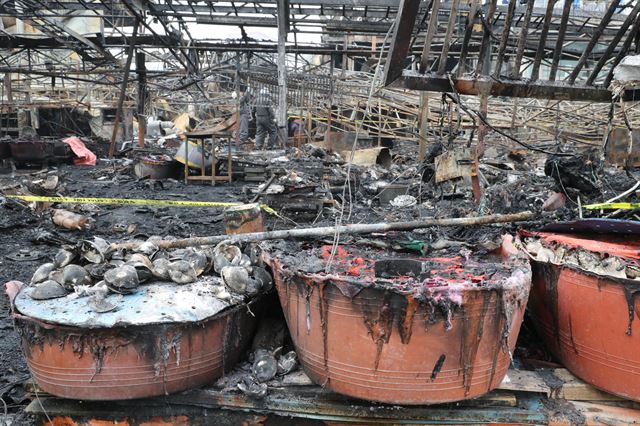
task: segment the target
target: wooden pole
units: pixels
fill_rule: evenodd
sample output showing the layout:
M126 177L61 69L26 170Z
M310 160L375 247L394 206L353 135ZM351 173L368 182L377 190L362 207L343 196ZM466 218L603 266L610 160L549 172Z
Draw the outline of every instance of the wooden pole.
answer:
M565 0L563 8L563 12L557 38L556 45L554 52L550 73L549 80L555 81L559 62L562 53L567 24L571 6L574 0Z
M612 54L623 36L628 33L628 30L634 20L636 20L640 11L640 1L634 7L621 26L614 37L609 43L603 55L597 63L587 80L585 84L590 85L594 82L605 63L609 61Z
M425 160L426 154L426 149L428 126L429 104L428 92L422 92L420 96L420 118L419 141L419 155L418 160L421 164Z
M331 53L330 70L330 88L329 99L328 112L327 127L325 135L325 144L327 150L332 151L331 131L332 125L333 106L334 82L334 77L333 79L334 71L334 57Z
M440 5L440 0L433 0L432 10L428 26L422 53L420 67L419 69L420 73L426 73L429 63L429 57L431 49L432 42L434 37L437 30L438 22L438 13Z
M534 63L532 68L531 81L536 81L539 76L539 71L541 62L545 54L546 41L547 37L550 27L551 21L553 17L553 12L554 6L557 0L548 0L542 31L540 36L538 48L534 59Z
M465 69L466 60L468 53L468 49L473 31L478 10L479 6L479 0L472 0L470 7L469 13L467 17L466 26L464 36L462 44L462 49L460 55L457 72L457 76L460 77L464 75Z
M590 56L593 49L596 45L601 35L607 26L613 15L620 4L620 0L612 0L606 12L595 31L573 70L567 79L570 84L573 84L578 76L582 68L586 63Z
M489 8L487 13L485 22L488 27L483 29L483 36L479 55L479 59L476 65L476 74L481 74L488 75L490 71L491 51L491 29L497 4L497 0L490 0ZM488 64L484 63L488 62Z
M112 136L109 149L109 158L113 158L115 148L115 144L119 126L122 114L122 110L130 72L130 68L135 48L136 40L139 24L139 20L136 19L133 30L132 37L129 39L130 43L124 68L123 80L122 80L114 124Z
M206 245L214 245L223 241L238 242L250 242L280 239L324 237L338 233L342 235L351 234L364 234L394 231L406 231L436 226L470 226L527 221L537 218L538 214L529 211L519 213L500 215L490 215L473 217L428 219L406 222L398 222L370 224L357 224L311 228L300 228L285 230L228 235L222 235L171 240L162 240L153 242L156 246L163 249L174 248L181 248ZM112 250L125 249L129 250L137 248L142 242L132 242L128 243L119 243L110 245Z
M279 94L278 98L277 119L278 133L281 146L286 148L287 140L287 97L286 50L287 33L289 29L288 16L289 5L287 0L278 0L278 44L277 48L278 54L277 62L278 76L278 86Z
M499 78L506 49L509 38L512 20L514 13L517 0L510 0L509 2L507 14L506 15L501 38L501 42L498 50L496 66L495 65L494 76L495 78Z
M640 32L640 19L636 19L630 32L622 47L615 58L611 65L610 69L606 78L605 79L603 86L608 87L613 77L614 71L616 67L627 54L629 51L631 44ZM640 43L636 40L636 51L640 47Z
M448 55L451 43L451 40L456 27L457 14L459 2L459 0L452 0L451 9L449 17L448 26L446 31L441 54L440 59L439 65L437 70L437 74L441 75L445 72L447 64Z
M138 130L138 144L140 148L144 148L146 127L146 123L145 108L147 96L146 79L146 73L145 54L142 52L136 52L136 68L138 80L138 97L137 108Z
M483 156L485 148L485 138L488 129L485 122L488 110L488 95L484 94L480 96L480 116L485 120L480 120L478 128L477 143L474 159L475 167L475 175L472 176L472 188L476 204L479 204L481 200L482 194L479 177L479 159Z
M512 71L512 78L519 78L522 59L524 52L525 44L528 34L528 30L530 25L533 8L535 1L528 1L525 13L524 20L521 31L518 41L515 61L513 70Z

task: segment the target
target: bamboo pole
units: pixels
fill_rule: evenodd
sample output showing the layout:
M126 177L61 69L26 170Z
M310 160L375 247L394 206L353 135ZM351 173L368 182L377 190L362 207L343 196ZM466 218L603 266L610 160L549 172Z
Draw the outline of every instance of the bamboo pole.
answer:
M518 213L501 215L499 214L473 217L455 218L427 219L415 221L388 223L366 224L357 224L311 228L294 229L229 235L222 235L171 240L161 240L153 243L161 249L175 248L181 248L206 245L214 245L223 241L240 242L251 242L280 239L321 237L334 235L335 233L346 234L363 234L393 231L405 231L436 226L469 226L516 222L529 221L539 216L534 212L527 211ZM111 244L111 248L115 250L120 249L125 249L129 250L137 248L141 243L137 242Z

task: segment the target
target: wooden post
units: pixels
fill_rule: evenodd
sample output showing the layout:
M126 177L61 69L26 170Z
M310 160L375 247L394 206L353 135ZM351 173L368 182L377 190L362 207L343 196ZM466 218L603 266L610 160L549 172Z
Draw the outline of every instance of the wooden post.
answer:
M479 55L479 59L476 65L476 74L482 74L487 75L490 73L491 65L491 31L485 28L483 31L483 36ZM492 27L493 18L497 4L497 0L490 0L489 8L486 17L487 26Z
M440 4L440 0L433 0L432 9L430 19L428 25L421 57L419 72L421 73L425 73L429 66L429 56L431 51L431 47L433 39L437 30L438 22L438 15Z
M494 78L500 78L500 74L510 33L511 24L515 9L516 4L516 0L510 0L503 27L500 46L498 50L497 59L494 72Z
M420 118L419 141L419 155L418 160L421 164L425 160L426 154L426 146L428 127L429 103L428 92L422 92L420 96Z
M325 141L326 149L330 151L332 150L331 137L332 118L333 104L334 80L333 76L334 72L334 57L331 53L330 70L330 86L329 101L328 112L327 127L325 135Z
M469 12L467 18L465 31L458 66L457 72L457 76L459 77L463 76L466 69L465 63L468 53L468 49L473 31L473 29L480 4L479 0L472 0L470 6Z
M607 26L619 5L621 0L612 0L607 10L584 50L576 65L567 79L568 83L573 84L589 58L593 49L596 45L600 37Z
M445 38L443 44L439 65L437 71L437 75L442 75L446 70L448 55L451 43L451 40L456 27L457 14L459 2L459 0L452 0L447 30L445 34Z
M521 32L518 40L516 56L514 67L512 71L512 78L516 78L516 79L520 77L520 70L526 41L530 24L533 7L535 2L530 0L527 4L526 13L525 11L524 21L522 25Z
M477 137L478 139L474 158L475 162L476 175L472 176L472 187L475 203L479 205L482 195L479 177L479 160L483 155L485 147L485 138L487 131L487 127L483 120L480 120ZM480 115L486 120L488 108L488 95L483 93L480 97Z
M133 30L133 34L129 41L130 43L126 61L124 68L123 80L122 80L114 124L112 136L109 149L109 158L112 159L115 149L115 144L122 112L123 105L127 87L131 64L135 47L139 23L139 20L136 19Z
M547 37L550 27L551 21L553 17L553 12L554 6L557 0L548 0L543 26L540 36L539 40L538 49L537 49L532 68L531 81L535 81L538 79L541 62L545 54L546 42Z
M278 0L278 45L277 49L278 53L277 65L278 73L278 86L279 92L277 114L277 122L279 139L282 147L286 147L287 141L287 92L286 69L286 49L287 33L289 29L288 10L289 7L288 0Z
M552 62L549 78L550 81L555 81L559 63L561 56L563 48L564 39L569 16L570 10L573 0L565 0L563 8L563 12L558 33L556 44L553 57Z
M144 148L146 125L145 107L147 98L146 75L145 54L142 52L136 52L136 67L138 82L137 118L138 120L138 144L140 148Z

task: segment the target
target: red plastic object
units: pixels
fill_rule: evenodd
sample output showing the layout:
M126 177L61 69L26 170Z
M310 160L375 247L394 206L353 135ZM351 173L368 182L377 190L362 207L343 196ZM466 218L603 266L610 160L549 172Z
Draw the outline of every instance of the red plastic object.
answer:
M373 273L372 260L361 253L352 254L342 248L337 251L336 260L343 263L341 273L331 275L303 273L275 250L267 248L262 257L272 269L281 303L302 367L314 382L339 393L368 400L399 404L432 404L474 398L493 389L504 379L521 324L530 286L530 274L527 268L505 268L477 284L460 277L480 278L473 272L495 270L495 263L475 263L477 270L465 271L462 259L405 259L395 271L420 267L422 261L435 268L418 292L395 290L378 285ZM397 274L395 278L381 281L401 287L410 277ZM350 273L355 265L360 268L360 276L355 279ZM299 259L310 254L297 252L294 257ZM327 251L320 248L318 257L323 258Z
M637 317L639 311L636 295L640 289L640 283L636 281L601 277L568 267L532 261L533 284L529 306L533 321L551 351L573 374L596 387L624 398L640 401L640 322ZM571 243L579 243L580 237L571 237ZM585 246L592 247L599 241L592 241ZM628 246L614 251L627 251ZM559 239L554 235L554 242Z
M91 329L53 325L21 315L14 312L15 325L21 336L27 363L35 381L43 391L62 397L86 400L121 400L162 395L202 386L215 380L235 365L250 343L255 325L255 318L248 313L245 306L241 305L229 309L207 320L199 322ZM7 284L7 292L11 300L17 293L14 281Z

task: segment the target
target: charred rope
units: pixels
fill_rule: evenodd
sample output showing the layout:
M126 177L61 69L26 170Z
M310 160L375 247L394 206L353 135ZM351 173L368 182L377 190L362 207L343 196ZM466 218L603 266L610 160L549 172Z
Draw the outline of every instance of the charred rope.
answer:
M320 237L333 236L337 231L341 234L363 234L376 232L399 231L404 231L435 226L468 226L527 221L535 218L537 213L526 211L518 213L502 215L489 215L473 217L457 218L428 219L417 221L369 224L357 224L337 226L283 230L229 235L225 235L157 241L153 243L162 249L209 245L214 245L223 241L238 242L250 242L279 239ZM130 242L128 243L111 244L113 249L136 249L142 242Z

